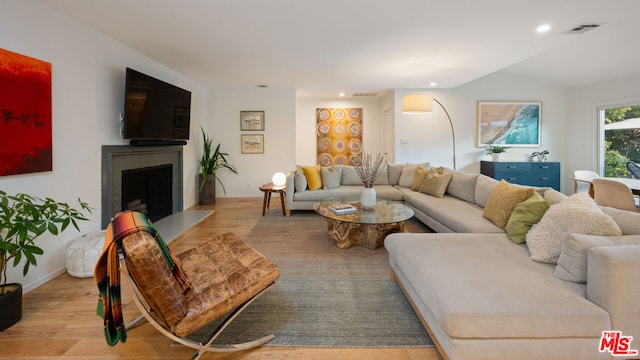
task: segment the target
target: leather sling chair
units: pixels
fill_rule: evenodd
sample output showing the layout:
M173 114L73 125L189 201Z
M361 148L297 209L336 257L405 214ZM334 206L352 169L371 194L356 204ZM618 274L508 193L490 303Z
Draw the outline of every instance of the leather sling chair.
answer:
M280 273L275 264L231 233L220 235L174 257L143 214L128 211L118 215L109 226L103 254L107 252L109 243L118 244L118 259L119 266L134 294L133 299L142 315L122 327L122 310L111 311L104 302L113 297L115 287L110 287L113 294L103 294L99 275L100 259L96 266L96 280L101 291L98 314L105 316L105 336L110 345L126 340L126 329L131 329L144 319L165 336L178 343L197 350L191 359L198 359L204 352L235 351L249 349L266 343L276 336L270 335L253 341L225 346L212 343L229 324L233 320L260 295L273 286ZM206 341L200 342L187 338L189 334L225 316L227 317L212 332ZM117 303L120 307L119 286L117 286ZM111 317L101 314L101 306Z

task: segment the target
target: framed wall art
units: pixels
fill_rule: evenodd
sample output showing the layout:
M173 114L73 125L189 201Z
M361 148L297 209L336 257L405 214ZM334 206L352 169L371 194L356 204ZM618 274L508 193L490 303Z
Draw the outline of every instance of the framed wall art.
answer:
M317 155L317 163L323 166L336 165L350 165L353 156L359 156L362 151L363 113L362 108L316 108L316 115Z
M0 48L0 176L50 171L52 170L52 100L51 63L40 60L6 50Z
M478 101L477 106L477 146L482 147L493 144L497 144L512 147L539 147L540 143L542 104L540 101L529 101L525 102L509 101Z
M263 133L258 135L241 135L241 154L264 154L264 137Z
M241 127L241 131L264 131L265 127L265 111L241 111L240 117Z

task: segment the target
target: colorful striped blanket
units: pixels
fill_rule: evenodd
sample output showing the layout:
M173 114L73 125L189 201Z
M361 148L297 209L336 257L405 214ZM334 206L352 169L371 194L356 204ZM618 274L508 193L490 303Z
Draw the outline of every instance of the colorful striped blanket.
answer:
M123 320L121 303L120 280L120 273L118 257L118 251L124 238L138 231L145 231L155 238L164 258L171 270L173 275L185 292L192 286L180 267L179 260L175 258L146 216L140 212L127 211L117 215L107 228L105 241L103 249L94 269L94 278L99 289L99 297L97 313L104 321L104 332L106 341L111 347L121 341L126 342L126 331Z

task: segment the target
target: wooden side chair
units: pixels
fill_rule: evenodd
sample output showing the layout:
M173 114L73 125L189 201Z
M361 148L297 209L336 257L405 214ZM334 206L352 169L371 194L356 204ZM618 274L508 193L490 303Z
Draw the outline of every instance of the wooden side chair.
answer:
M594 194L594 198L597 204L601 206L605 206L625 210L637 212L638 211L633 194L628 186L623 183L617 181L604 178L594 178L592 182Z
M131 216L137 228L128 230L119 241L119 266L134 294L134 302L143 314L127 324L124 331L117 326L110 332L121 331L111 342L107 333L108 324L105 317L105 335L110 345L126 340L126 329L131 329L145 319L158 331L175 342L197 350L191 359L197 359L205 352L244 350L264 344L273 339L273 334L253 341L229 345L218 345L212 343L229 324L235 318L259 296L271 287L279 276L279 270L275 264L230 232L219 236L174 257L162 242L157 233L149 229L148 219L139 213L126 212L118 216ZM206 341L200 342L187 338L188 335L225 316L225 320L211 332ZM96 267L96 281L100 264L100 259ZM118 239L118 234L113 234L114 239ZM101 303L103 298L101 289Z

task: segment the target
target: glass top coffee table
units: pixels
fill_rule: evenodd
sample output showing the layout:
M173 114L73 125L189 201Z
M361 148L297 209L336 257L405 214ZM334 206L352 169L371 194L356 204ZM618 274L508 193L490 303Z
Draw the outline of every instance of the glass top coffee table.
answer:
M402 202L378 199L374 209L366 209L362 207L357 198L336 198L314 203L314 210L327 219L329 235L335 240L339 248L348 248L354 245L359 245L371 249L375 249L383 245L384 239L389 233L404 232L404 222L412 217L414 213L412 209L406 206ZM340 215L333 212L329 206L352 204L356 209L355 213Z

